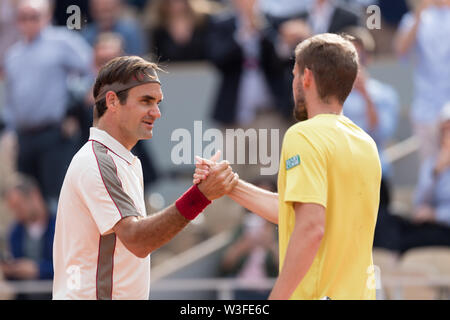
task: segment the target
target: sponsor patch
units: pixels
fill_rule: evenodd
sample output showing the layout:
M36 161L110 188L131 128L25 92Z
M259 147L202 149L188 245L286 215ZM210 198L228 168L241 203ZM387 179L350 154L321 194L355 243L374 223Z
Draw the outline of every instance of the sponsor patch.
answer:
M300 156L298 155L296 155L286 160L286 170L288 170L300 164Z

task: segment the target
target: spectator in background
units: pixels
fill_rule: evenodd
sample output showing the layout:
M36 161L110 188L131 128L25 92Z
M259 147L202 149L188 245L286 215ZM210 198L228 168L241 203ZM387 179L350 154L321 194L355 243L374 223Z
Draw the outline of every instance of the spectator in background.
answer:
M15 21L17 1L15 0L2 0L0 3L0 81L3 76L3 66L4 56L8 48L14 43L19 40L19 32Z
M1 270L7 279L12 280L26 280L49 279L53 279L53 267L52 256L55 221L54 214L50 213L36 183L31 178L23 177L19 177L15 183L8 187L3 194L3 198L14 217L14 224L12 227L9 238L9 245L12 257L13 258L1 263ZM34 298L35 299L50 298L52 295L38 295L34 294L20 297L26 299Z
M309 7L314 0L261 0L261 8L264 13L269 20L288 19L292 17L295 17L307 11Z
M69 87L71 99L69 105L69 114L75 117L78 123L80 130L80 141L78 147L80 147L85 144L89 137L89 129L92 125L93 121L93 106L95 102L93 96L93 86L100 68L110 60L123 55L123 40L120 35L113 33L101 33L97 38L93 48L93 62L89 74L85 76L72 78L69 82Z
M346 28L353 26L358 26L360 23L360 18L358 14L351 10L345 7L336 0L312 0L307 2L306 11L295 15L287 19L284 17L279 18L273 17L270 20L274 28L278 29L278 40L276 44L276 51L279 57L284 60L284 73L286 79L285 86L289 87L293 80L292 70L295 62L294 53L295 47L302 41L316 34L328 32L329 33L340 33ZM292 95L289 96L290 101L289 106L293 105Z
M164 61L183 61L202 60L206 58L206 37L209 26L208 5L207 1L179 0L154 0L148 8L147 13L151 27L149 31L149 37L152 44L152 51L155 55L157 60Z
M124 5L122 0L90 0L90 10L93 21L82 29L82 33L86 40L93 46L95 43L99 34L107 32L112 32L120 34L124 41L124 50L127 55L144 55L147 51L147 47L144 35L137 21L133 19L121 17L122 10Z
M382 166L383 177L382 177L380 197L380 208L388 209L389 204L390 194L389 181L391 174L391 169L390 165L384 158L383 151L387 143L392 137L395 132L396 128L399 111L399 97L395 90L390 86L371 77L368 72L367 68L371 60L371 54L375 49L375 42L371 34L366 28L360 27L351 27L343 30L346 33L356 38L353 42L358 52L359 58L359 71L354 84L354 87L343 106L343 113L357 125L365 131L373 138L377 145Z
M411 118L415 134L419 138L421 159L424 159L434 153L433 149L437 145L437 123L439 113L445 103L450 100L450 43L448 39L450 32L450 0L421 0L416 2L414 9L403 17L399 27L395 42L395 49L398 56L402 58L409 58L414 57L415 72L414 79L414 96L411 111Z
M66 170L72 155L75 151L75 144L72 120L66 118L68 98L67 79L70 74L75 73L86 74L90 65L91 55L91 48L79 35L64 28L57 28L49 25L51 14L48 0L19 0L17 14L17 22L23 38L7 51L4 65L5 73L6 98L4 112L4 118L8 130L17 132L18 139L18 170L23 173L35 177L39 184L45 198L51 205L56 207L56 203Z
M354 12L342 6L335 0L313 0L309 2L306 11L288 19L283 19L273 20L272 22L279 32L281 40L278 45L278 53L285 58L291 58L296 45L300 42L316 34L328 32L329 33L339 33L344 29L352 26L356 26L360 24L360 17Z
M236 278L248 284L257 285L264 279L276 277L278 273L278 245L276 230L273 224L255 214L249 212L245 214L243 223L239 225L235 232L234 239L226 249L222 258L221 266L220 270L223 275ZM235 300L266 300L270 293L270 288L268 289L237 289L234 293ZM270 181L262 180L256 183L256 185L267 190L275 192L277 187Z
M275 25L278 25L282 28L285 23L288 22L289 29L285 26L290 32L295 33L295 29L299 28L302 30L306 29L307 34L300 34L303 39L299 39L300 41L313 35L323 33L338 33L347 27L360 25L361 24L359 13L355 12L344 6L337 0L314 0L309 2L306 11L288 20L274 21Z
M439 128L438 139L439 139L438 150L435 154L428 157L421 167L414 202L415 206L414 221L420 224L430 224L422 229L423 232L411 233L414 239L407 246L413 246L417 242L427 241L430 237L431 242L436 241L435 246L440 244L450 246L450 102L448 102L441 111L438 128Z
M269 27L264 18L262 12L258 10L258 0L232 0L233 10L231 14L214 17L208 39L208 56L223 76L216 100L212 118L223 125L231 125L250 126L255 119L259 111L275 107L279 109L284 108L291 116L290 91L286 84L282 61L277 56L275 49L276 32Z
M427 246L450 246L450 102L441 111L438 123L438 132L439 142L436 153L429 156L423 163L420 170L419 179L416 190L414 200L414 211L411 219L407 219L394 215L385 215L383 225L377 226L377 230L380 247L390 249L402 253L413 248Z

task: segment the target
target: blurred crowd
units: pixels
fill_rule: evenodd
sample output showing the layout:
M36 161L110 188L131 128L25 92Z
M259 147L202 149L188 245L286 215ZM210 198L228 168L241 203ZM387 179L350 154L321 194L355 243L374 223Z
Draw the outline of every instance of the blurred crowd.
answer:
M67 8L74 3L69 0L1 0L0 5L0 74L3 90L0 106L0 153L11 155L11 170L0 170L3 202L12 214L13 223L8 235L9 250L0 256L0 279L52 279L51 251L56 205L66 170L74 154L87 141L92 120L92 86L99 70L108 60L121 55L139 55L166 65L176 62L207 61L216 68L221 79L209 115L220 126L246 128L258 127L286 129L292 122L292 71L295 45L312 35L326 32L351 34L359 54L360 69L354 88L344 105L344 114L372 136L379 148L383 171L379 214L374 245L400 253L419 246L450 246L450 41L446 40L450 32L450 0L373 1L362 0L76 0L81 13L79 30L69 30ZM368 69L379 54L390 54L398 58L398 63L412 62L414 73L413 105L408 106L412 131L418 140L421 165L412 213L405 218L391 213L393 168L382 152L392 140L397 129L401 106L396 88L371 76ZM229 250L224 258L224 272L251 278L256 261L269 263L255 272L260 275L270 275L276 262L270 244L277 241L260 221L248 219L235 236L245 238ZM141 158L146 188L158 180L160 174L148 150L139 142L132 151ZM375 3L381 8L381 30L369 30L366 25L368 15L366 8ZM254 238L256 229L269 239Z

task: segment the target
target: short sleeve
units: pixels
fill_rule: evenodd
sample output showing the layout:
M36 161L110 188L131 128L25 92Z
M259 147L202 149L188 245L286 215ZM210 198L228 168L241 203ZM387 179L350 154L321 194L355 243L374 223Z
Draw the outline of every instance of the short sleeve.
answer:
M327 206L327 165L326 156L318 146L314 146L311 140L307 139L303 134L293 131L288 131L286 135L283 147L283 155L285 163L282 167L286 170L286 186L284 200L286 202L292 202L315 203L319 204L325 207Z
M78 180L78 188L80 196L87 207L99 230L102 235L109 233L118 221L128 216L141 216L136 209L133 201L127 193L123 189L112 158L107 153L99 153L97 157L100 157L95 166L91 165L80 174Z

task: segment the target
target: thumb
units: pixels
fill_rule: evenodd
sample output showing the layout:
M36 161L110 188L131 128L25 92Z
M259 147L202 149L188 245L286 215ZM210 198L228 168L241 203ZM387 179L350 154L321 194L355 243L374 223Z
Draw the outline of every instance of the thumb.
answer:
M220 158L221 154L221 150L217 150L217 151L210 159L210 161L217 162Z
M196 164L198 165L205 164L210 166L215 164L216 163L210 160L206 159L205 159L199 156L195 156Z

